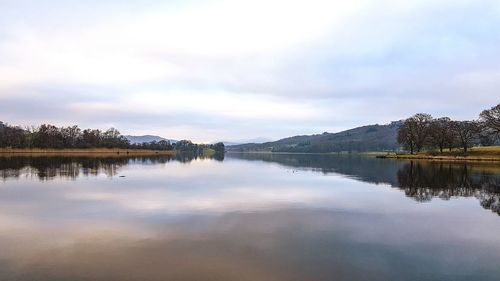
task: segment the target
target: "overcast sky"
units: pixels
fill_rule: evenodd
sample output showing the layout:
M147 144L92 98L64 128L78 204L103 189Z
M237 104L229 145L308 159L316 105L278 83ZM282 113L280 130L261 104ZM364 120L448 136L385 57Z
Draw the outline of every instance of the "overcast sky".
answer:
M357 126L398 120L419 112L459 119L476 119L480 111L500 103L500 0L419 0L281 1L261 0L206 1L0 0L0 121L22 125L48 123L103 128L114 126L125 134L155 134L174 139L192 139L200 142L241 140L262 137L273 139L299 134L334 132Z

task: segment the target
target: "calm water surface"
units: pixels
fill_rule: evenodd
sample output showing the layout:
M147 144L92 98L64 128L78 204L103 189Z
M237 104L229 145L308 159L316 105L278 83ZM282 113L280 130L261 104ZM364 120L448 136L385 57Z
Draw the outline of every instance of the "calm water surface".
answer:
M339 156L228 154L225 159L153 158L0 158L0 280L33 281L106 281L277 280L500 280L500 166L496 164L456 164L396 161L384 159Z

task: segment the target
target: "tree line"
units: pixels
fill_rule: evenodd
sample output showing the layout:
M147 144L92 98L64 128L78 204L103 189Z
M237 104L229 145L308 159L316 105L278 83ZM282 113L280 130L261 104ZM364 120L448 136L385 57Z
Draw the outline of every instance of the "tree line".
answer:
M225 150L225 145L221 142L213 144L200 144L194 143L189 140L181 140L174 143L171 143L167 141L163 141L155 142L155 141L148 143L144 143L140 146L144 147L149 147L149 149L155 149L156 145L163 143L170 143L171 150L175 150L183 153L187 153L196 155L200 155L205 153L211 149L215 154L224 154Z
M33 126L23 128L19 126L13 126L0 121L0 148L48 148L52 149L73 148L111 148L134 149L167 150L173 150L198 154L202 153L205 149L211 149L218 153L224 153L224 144L220 142L215 144L197 144L188 140L184 140L173 143L165 140L133 144L116 129L112 128L104 131L97 129L81 129L77 125L65 127L58 127L48 124L44 124L37 127Z
M23 128L19 126L13 126L0 122L0 147L21 148L52 148L56 149L61 148L128 148L130 145L129 141L117 130L113 128L103 131L96 129L81 129L77 126L59 127L48 124L44 124L37 127L33 126Z
M492 108L482 111L478 120L457 121L453 120L448 117L433 118L430 114L419 113L405 120L398 131L397 140L402 146L412 154L416 152L420 152L425 149L438 149L442 153L444 149L451 150L455 148L461 148L465 154L470 147L475 145L490 146L499 141L500 131L500 103Z

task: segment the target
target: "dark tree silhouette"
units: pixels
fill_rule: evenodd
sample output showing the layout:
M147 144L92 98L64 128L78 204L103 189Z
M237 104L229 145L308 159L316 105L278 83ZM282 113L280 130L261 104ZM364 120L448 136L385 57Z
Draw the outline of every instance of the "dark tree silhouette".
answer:
M398 130L397 141L405 147L405 149L410 150L410 153L413 154L415 149L415 139L416 141L415 134L414 126L413 122L409 122L407 119Z
M459 143L463 149L466 154L468 149L474 141L478 139L479 134L481 130L480 124L476 121L452 121L452 128L456 135Z
M17 126L13 126L0 122L0 147L7 148L50 148L54 149L63 148L134 148L130 144L128 140L121 136L118 130L111 128L104 132L97 130L89 129L81 130L78 126L62 127L58 127L48 124L43 124L38 127L33 126L23 129Z
M445 146L451 150L455 141L455 133L451 126L452 122L450 118L446 117L431 120L430 126L429 141L430 145L434 147L438 147L441 153L442 153Z
M415 150L419 153L428 141L430 133L430 125L432 120L432 116L428 114L419 113L405 120L400 128L398 132L398 142L404 145L408 149L409 149L411 154L413 154Z
M471 146L476 145L488 146L495 145L500 135L500 104L485 111L481 112L479 121L454 121L447 117L433 119L431 115L419 113L405 120L399 129L398 134L397 141L413 154L415 151L420 152L423 147L431 149L438 148L442 154L443 150L446 146L451 151L455 147L461 147L465 154Z
M497 105L487 110L484 110L480 115L480 119L484 124L485 128L488 130L497 137L500 136L500 104Z

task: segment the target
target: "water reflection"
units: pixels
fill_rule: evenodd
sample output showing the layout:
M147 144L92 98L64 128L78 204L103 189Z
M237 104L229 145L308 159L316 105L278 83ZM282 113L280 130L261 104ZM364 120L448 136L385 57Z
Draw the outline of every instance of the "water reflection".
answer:
M332 173L341 174L354 179L377 184L388 184L404 191L407 196L412 198L419 202L425 202L437 198L448 200L453 197L476 197L485 209L490 209L500 215L500 166L495 163L471 163L412 161L393 160L359 156L346 156L291 154L241 154L233 153L229 157L246 160L272 162L299 169L319 171L325 174Z
M440 163L418 162L411 162L406 164L397 172L399 185L404 190L406 195L420 202L430 201L432 198L436 197L444 200L448 200L453 197L476 197L484 208L490 209L500 215L500 175L493 172L495 167L480 165L462 164Z
M62 157L58 156L46 157L28 157L24 156L4 157L0 157L0 177L4 180L11 178L18 178L23 176L30 177L36 177L41 180L49 180L57 178L62 178L75 180L79 176L95 176L103 174L109 177L116 176L122 167L131 164L140 164L147 165L164 164L174 160L183 163L188 163L192 161L207 159L213 159L219 161L224 161L224 155L216 154L213 156L202 156L194 154L177 154L177 155L137 157L117 156L85 157Z
M374 183L378 184L383 183L394 185L398 184L396 171L401 167L404 162L389 161L372 157L366 157L343 155L307 154L282 154L260 153L231 153L226 156L235 159L241 159L249 161L259 161L278 164L299 169L317 171L325 174L334 173L341 174L348 177L366 182Z
M485 209L489 209L500 215L500 167L494 164L482 164L452 163L417 161L396 161L369 157L295 154L229 154L229 158L274 163L298 169L317 171L325 174L334 173L365 182L379 184L388 184L404 191L407 196L419 202L425 202L437 198L448 200L453 197L476 197ZM85 157L0 157L0 176L4 181L10 178L29 177L35 177L41 180L48 180L59 178L75 180L80 176L96 176L101 174L111 177L118 175L121 168L130 164L153 165L163 164L173 161L185 163L202 159L214 159L218 161L223 161L225 156L205 157L187 154L181 154L174 156L122 157L101 157L97 158Z
M479 206L475 198L480 199L484 207L494 210L498 197L498 174L496 166L394 161L383 159L313 155L228 155L224 161L164 157L98 158L20 158L1 161L0 171L6 175L0 185L0 280L33 281L128 281L267 280L271 281L328 280L496 280L500 274L498 263L500 259L500 218ZM436 197L447 200L429 200Z

